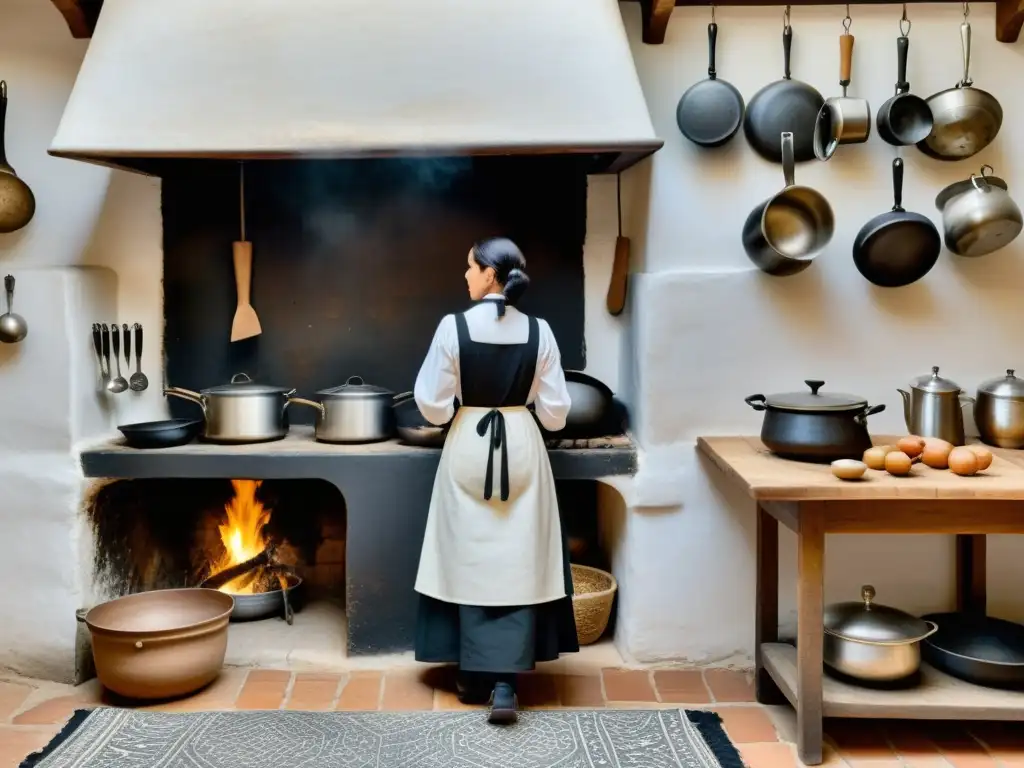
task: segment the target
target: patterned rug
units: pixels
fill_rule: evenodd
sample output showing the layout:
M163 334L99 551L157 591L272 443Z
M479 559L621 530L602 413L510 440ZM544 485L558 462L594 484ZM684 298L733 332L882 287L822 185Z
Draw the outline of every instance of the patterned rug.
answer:
M540 711L522 713L519 724L509 727L490 726L481 712L425 713L362 713L285 711L166 713L109 708L78 711L48 747L23 761L22 768L316 768L690 768L742 768L740 757L725 735L718 716L711 712L671 710Z

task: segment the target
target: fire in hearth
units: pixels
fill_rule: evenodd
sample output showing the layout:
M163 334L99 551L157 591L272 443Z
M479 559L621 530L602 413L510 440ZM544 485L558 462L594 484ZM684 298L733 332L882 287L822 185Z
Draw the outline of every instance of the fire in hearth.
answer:
M269 543L264 534L264 529L270 520L272 510L259 501L256 496L262 481L236 479L231 481L235 494L224 507L226 518L218 527L223 550L212 560L209 576L214 576L228 569L254 559L266 551ZM241 574L218 588L222 591L235 594L250 594L265 591L266 568L260 567Z

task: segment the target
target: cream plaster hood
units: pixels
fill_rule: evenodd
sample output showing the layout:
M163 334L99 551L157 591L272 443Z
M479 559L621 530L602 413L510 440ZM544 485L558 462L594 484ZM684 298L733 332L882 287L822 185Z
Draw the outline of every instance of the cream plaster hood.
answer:
M581 153L594 156L595 171L619 170L660 148L639 83L616 0L107 0L49 153L156 173L161 160L187 158L247 159Z

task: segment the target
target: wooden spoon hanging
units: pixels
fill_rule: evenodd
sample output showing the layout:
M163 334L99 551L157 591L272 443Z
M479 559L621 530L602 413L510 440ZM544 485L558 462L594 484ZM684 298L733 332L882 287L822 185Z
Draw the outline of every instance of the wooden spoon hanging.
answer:
M233 257L237 297L237 303L231 330L231 341L234 342L262 334L260 322L251 301L252 244L246 240L245 221L245 197L244 166L240 164L240 240L233 243Z
M606 298L606 306L609 313L613 316L618 316L623 312L626 301L631 250L630 239L622 235L621 196L621 179L617 175L617 206L618 228L612 272Z

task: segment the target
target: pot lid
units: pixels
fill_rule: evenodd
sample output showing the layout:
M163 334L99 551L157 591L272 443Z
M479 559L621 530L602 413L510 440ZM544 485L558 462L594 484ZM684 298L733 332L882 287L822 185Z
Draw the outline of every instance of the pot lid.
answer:
M864 585L861 591L862 601L844 602L827 606L824 612L824 627L826 632L842 638L857 641L879 643L898 643L918 640L929 634L931 628L925 621L903 611L874 602L875 590L872 585Z
M950 184L938 193L935 202L936 207L940 212L955 197L974 190L982 194L993 191L993 187L1007 191L1008 187L1007 183L1002 179L993 175L994 169L987 164L982 166L979 174L972 174L970 178Z
M961 387L953 381L939 376L939 366L933 366L931 374L920 376L914 379L911 383L911 388L927 393L957 393L961 391Z
M770 395L766 399L766 406L788 410L809 411L843 411L863 408L867 406L867 399L858 396L839 393L819 393L819 389L824 385L824 381L818 380L805 380L805 384L810 388L810 392L802 391Z
M1007 369L1005 376L986 381L979 386L978 393L985 393L999 398L1017 400L1024 400L1024 380L1017 378L1014 369Z
M284 387L256 383L246 373L238 373L233 376L229 384L219 385L202 390L202 395L217 395L226 396L285 394L295 391Z
M393 397L394 393L383 387L368 384L359 376L351 376L345 384L327 389L318 391L317 395L328 398L377 396L378 397Z

